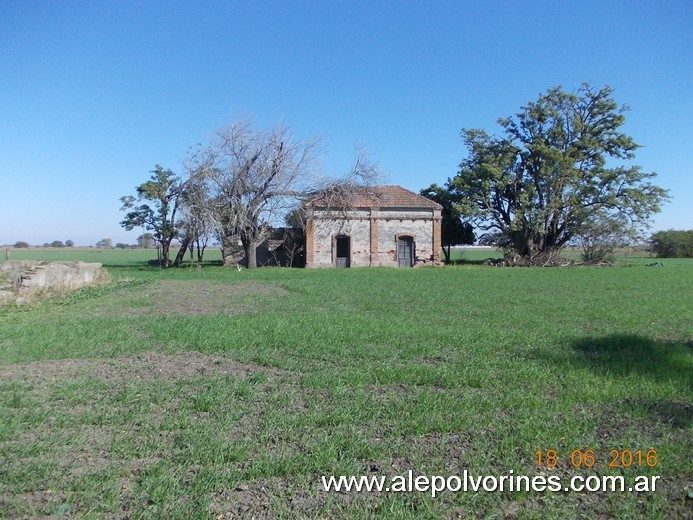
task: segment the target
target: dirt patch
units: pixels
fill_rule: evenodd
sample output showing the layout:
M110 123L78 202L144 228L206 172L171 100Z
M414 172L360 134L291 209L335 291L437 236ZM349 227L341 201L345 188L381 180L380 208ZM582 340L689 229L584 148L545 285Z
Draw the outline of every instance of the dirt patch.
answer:
M154 352L147 352L134 356L114 358L73 359L42 361L19 365L0 365L0 379L5 381L20 380L32 382L48 382L60 379L72 380L82 378L94 378L107 381L117 381L127 379L135 379L147 381L157 378L177 379L205 375L230 375L244 379L259 370L269 375L283 373L278 369L252 364L243 364L222 355L209 355L193 352L181 354L166 354Z
M307 518L323 517L325 508L329 505L334 511L326 518L337 518L349 516L347 512L350 505L358 502L360 511L377 511L379 507L378 501L381 493L347 493L343 492L327 493L322 487L321 482L318 478L308 483L298 483L290 479L274 477L266 479L262 478L246 483L240 483L235 486L211 495L210 513L217 519L235 519L244 518L269 519L278 517Z
M4 511L3 515L12 512L16 508L26 508L34 511L43 509L56 511L57 515L43 515L37 518L62 518L69 511L68 507L61 508L65 503L66 497L65 493L55 491L51 489L45 489L24 493L20 493L12 495L8 494L0 494L0 510ZM21 518L30 518L27 514ZM38 517L36 515L32 515L33 519Z
M255 311L262 308L262 304L266 298L285 297L289 292L278 286L257 281L238 282L229 284L199 280L162 280L154 284L118 290L111 294L103 306L93 309L96 315L107 317L128 317L182 315L194 316L216 314L236 314Z

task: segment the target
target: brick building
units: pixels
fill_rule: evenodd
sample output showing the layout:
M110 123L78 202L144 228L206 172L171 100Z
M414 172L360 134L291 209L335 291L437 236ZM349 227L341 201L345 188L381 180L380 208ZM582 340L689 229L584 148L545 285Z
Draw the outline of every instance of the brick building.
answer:
M372 187L356 195L347 208L333 207L322 198L313 199L306 204L306 248L305 252L306 268L330 267L394 266L401 267L439 263L441 246L441 208L439 204L399 186L392 185Z

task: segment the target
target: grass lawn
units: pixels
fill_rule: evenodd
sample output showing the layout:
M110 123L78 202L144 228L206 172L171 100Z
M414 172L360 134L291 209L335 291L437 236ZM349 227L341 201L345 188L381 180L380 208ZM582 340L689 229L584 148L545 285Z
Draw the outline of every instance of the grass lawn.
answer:
M452 518L690 517L693 488L692 420L693 416L693 261L664 261L665 266L647 266L653 259L633 261L628 268L496 268L467 265L440 268L316 270L270 268L240 272L215 266L161 270L141 266L140 251L91 251L84 261L103 261L114 279L112 285L81 290L59 300L0 307L0 516L59 516L157 518L317 517ZM387 493L324 492L321 475L406 475L410 469L415 475L527 475L560 476L565 486L572 475L623 475L628 487L637 475L660 476L656 492L585 492L483 491ZM611 450L642 450L642 461L609 468ZM572 451L595 450L595 467L571 467ZM538 467L536 451L557 450L557 467ZM657 465L648 467L644 454L656 449Z

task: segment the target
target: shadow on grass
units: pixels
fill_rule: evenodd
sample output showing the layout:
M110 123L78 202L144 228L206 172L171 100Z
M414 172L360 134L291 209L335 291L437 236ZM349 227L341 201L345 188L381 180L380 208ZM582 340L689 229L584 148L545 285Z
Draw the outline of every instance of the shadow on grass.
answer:
M103 262L103 267L112 270L128 270L137 269L143 271L161 271L165 269L156 265L150 265L146 262L141 262L123 263L111 264L107 262ZM192 266L189 262L185 262L178 266L171 266L167 269L173 270L178 269L183 269L198 268L198 266L195 262ZM212 260L208 261L204 261L201 267L219 267L223 266L222 260Z
M637 412L646 414L654 417L660 421L671 425L678 428L689 428L693 423L693 405L682 401L666 400L655 400L627 399L621 403L625 409L631 412Z
M476 265L476 266L483 265L489 258L479 259L471 259L459 258L457 259L453 259L448 265L462 266L469 265L467 266Z
M572 344L573 349L581 356L580 363L585 363L592 369L606 376L623 376L634 375L663 382L673 382L693 392L693 371L692 352L693 344L689 342L663 342L636 335L621 334L597 338L581 338ZM630 398L620 403L628 410L649 415L677 427L688 428L693 422L693 405L691 401L671 400L652 400L636 398Z
M662 342L638 335L626 334L618 334L597 338L581 338L572 343L572 347L592 369L606 374L621 375L635 374L660 380L676 380L687 383L693 389L693 381L691 377L693 366L691 355L693 347L692 342Z

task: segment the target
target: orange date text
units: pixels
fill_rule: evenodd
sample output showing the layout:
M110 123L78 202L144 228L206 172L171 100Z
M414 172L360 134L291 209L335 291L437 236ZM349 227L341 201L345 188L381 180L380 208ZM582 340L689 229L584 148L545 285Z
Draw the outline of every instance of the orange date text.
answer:
M591 449L576 449L567 454L560 454L557 450L549 449L544 451L538 449L535 453L538 466L551 468L556 467L591 468L597 466L606 466L611 468L628 467L655 467L659 462L656 449L647 450L613 449L608 452L608 456L601 456Z

